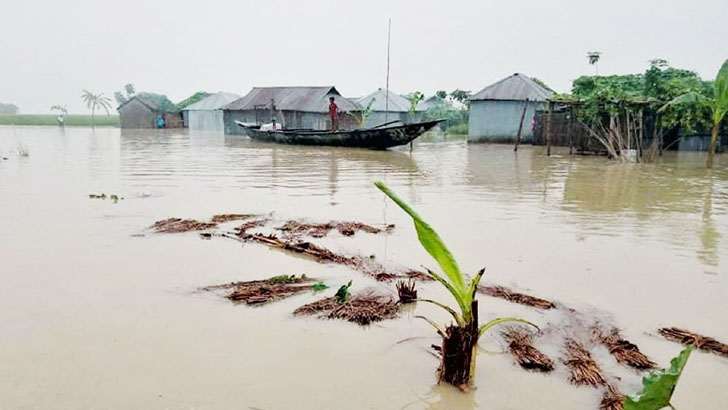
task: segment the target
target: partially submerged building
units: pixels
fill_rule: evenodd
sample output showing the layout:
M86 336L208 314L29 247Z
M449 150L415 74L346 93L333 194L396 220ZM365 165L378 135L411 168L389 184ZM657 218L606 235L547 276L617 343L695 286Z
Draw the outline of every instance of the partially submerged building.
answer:
M223 131L225 127L224 126L223 112L222 108L234 101L239 99L240 95L232 93L221 92L210 95L197 102L182 109L182 116L186 126L192 130Z
M168 98L162 95L149 93L141 93L134 96L117 107L120 117L120 124L121 128L139 129L150 128L157 128L157 117L162 116L165 121L165 128L181 128L183 125L182 118Z
M471 97L470 102L469 127L468 142L511 142L516 140L524 108L526 108L525 116L523 120L522 141L527 142L533 141L533 135L532 122L537 110L545 109L548 97L553 93L540 85L524 74L516 73L485 88Z
M334 86L325 86L321 87L255 87L245 96L223 107L224 128L226 134L244 134L242 127L238 126L235 121L254 124L270 123L272 118L285 129L305 129L324 130L332 128L328 113L329 98L334 97L339 110L339 129L345 129L353 127L356 122L353 114L347 116L346 112L354 113L357 109L354 104L339 93Z
M370 112L364 123L365 128L372 127L393 121L399 121L404 123L417 121L419 113L423 111L419 108L415 110L415 116L410 115L410 101L404 97L391 91L387 92L387 90L380 88L369 95L360 98L356 100L356 104L360 110L364 110L370 106Z

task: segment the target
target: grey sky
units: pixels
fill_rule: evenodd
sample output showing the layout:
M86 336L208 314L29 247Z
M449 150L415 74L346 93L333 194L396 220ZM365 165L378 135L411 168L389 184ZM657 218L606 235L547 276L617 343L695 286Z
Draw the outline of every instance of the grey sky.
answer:
M439 89L466 89L474 92L516 71L540 78L559 92L569 91L572 79L595 71L586 61L586 51L601 50L600 74L643 72L649 59L664 58L673 66L695 70L705 78L713 78L728 53L728 0L608 1L568 0L546 1L427 0L354 2L317 0L297 1L258 1L178 0L172 1L0 0L0 102L13 102L25 113L44 113L54 104L67 105L71 112L87 112L80 98L82 88L111 95L129 81L139 90L163 93L176 102L199 90L245 93L253 86L288 85L335 85L344 96L361 96L385 85L387 17L392 16L391 90L401 93L419 90L429 95Z

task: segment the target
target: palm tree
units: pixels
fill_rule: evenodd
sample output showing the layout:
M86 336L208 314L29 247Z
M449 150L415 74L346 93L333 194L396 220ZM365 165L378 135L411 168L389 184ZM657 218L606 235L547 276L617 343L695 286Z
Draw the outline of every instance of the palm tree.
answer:
M590 65L594 65L596 70L596 74L598 77L598 61L600 60L601 52L595 51L591 52L587 52L587 58Z
M58 111L62 114L64 115L68 115L68 112L65 106L55 105L51 107L50 106L50 111Z
M96 109L103 108L106 112L108 117L109 113L109 109L111 108L111 99L108 97L103 95L103 93L95 94L84 89L81 98L85 101L87 108L91 109L92 113L92 124L95 125L95 113Z
M670 106L679 104L696 103L702 106L710 109L712 122L711 136L707 166L712 169L718 140L718 133L721 122L728 111L728 58L723 64L717 75L713 85L713 98L709 98L695 92L690 92L677 97L666 104L658 110L658 114L662 112Z

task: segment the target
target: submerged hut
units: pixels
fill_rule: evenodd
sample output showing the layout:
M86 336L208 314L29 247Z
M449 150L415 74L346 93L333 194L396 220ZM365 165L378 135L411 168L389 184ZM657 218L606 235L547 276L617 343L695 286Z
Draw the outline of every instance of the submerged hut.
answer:
M181 128L183 124L181 117L174 105L166 96L152 93L139 93L123 103L117 108L120 116L120 124L121 128L141 129L148 128L157 128L156 120L160 115L165 119L165 128Z
M210 95L195 103L187 106L182 109L182 115L185 122L185 126L193 130L224 131L223 113L222 108L234 101L240 99L239 95L233 93L219 92L219 93Z
M224 128L226 134L244 134L244 130L235 123L235 121L258 124L269 123L273 117L285 129L308 129L323 130L332 128L328 114L329 98L334 97L339 110L339 129L346 129L352 127L355 122L354 117L343 113L356 111L356 106L349 100L341 96L334 86L324 86L322 87L255 87L245 96L223 107Z
M368 128L392 121L400 121L404 123L415 121L423 110L417 108L414 117L410 116L410 101L404 97L391 91L388 92L384 89L380 88L369 95L360 98L355 101L359 110L364 110L371 104L369 114L365 120L363 126Z
M516 73L485 88L471 97L470 102L469 129L468 142L512 142L516 140L523 112L525 107L525 117L523 118L522 141L527 142L533 141L532 121L537 110L544 109L552 92L539 85L529 77L523 74Z

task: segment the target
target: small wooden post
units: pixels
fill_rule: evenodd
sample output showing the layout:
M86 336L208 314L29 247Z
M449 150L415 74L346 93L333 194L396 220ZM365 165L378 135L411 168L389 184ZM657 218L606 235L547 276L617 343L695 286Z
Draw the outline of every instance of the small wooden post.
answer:
M523 125L529 101L527 97L524 102L522 113L520 119L519 127L515 144L514 149L515 153L518 149L522 134Z
M550 136L551 128L551 115L554 103L552 102L554 101L550 101L549 100L548 105L546 128L545 134L546 134L547 156L550 156L551 150L551 134Z
M570 150L569 155L573 155L574 150L573 137L573 129L575 120L573 106L569 106L569 111L568 109L569 115L567 129L568 138L569 142Z

